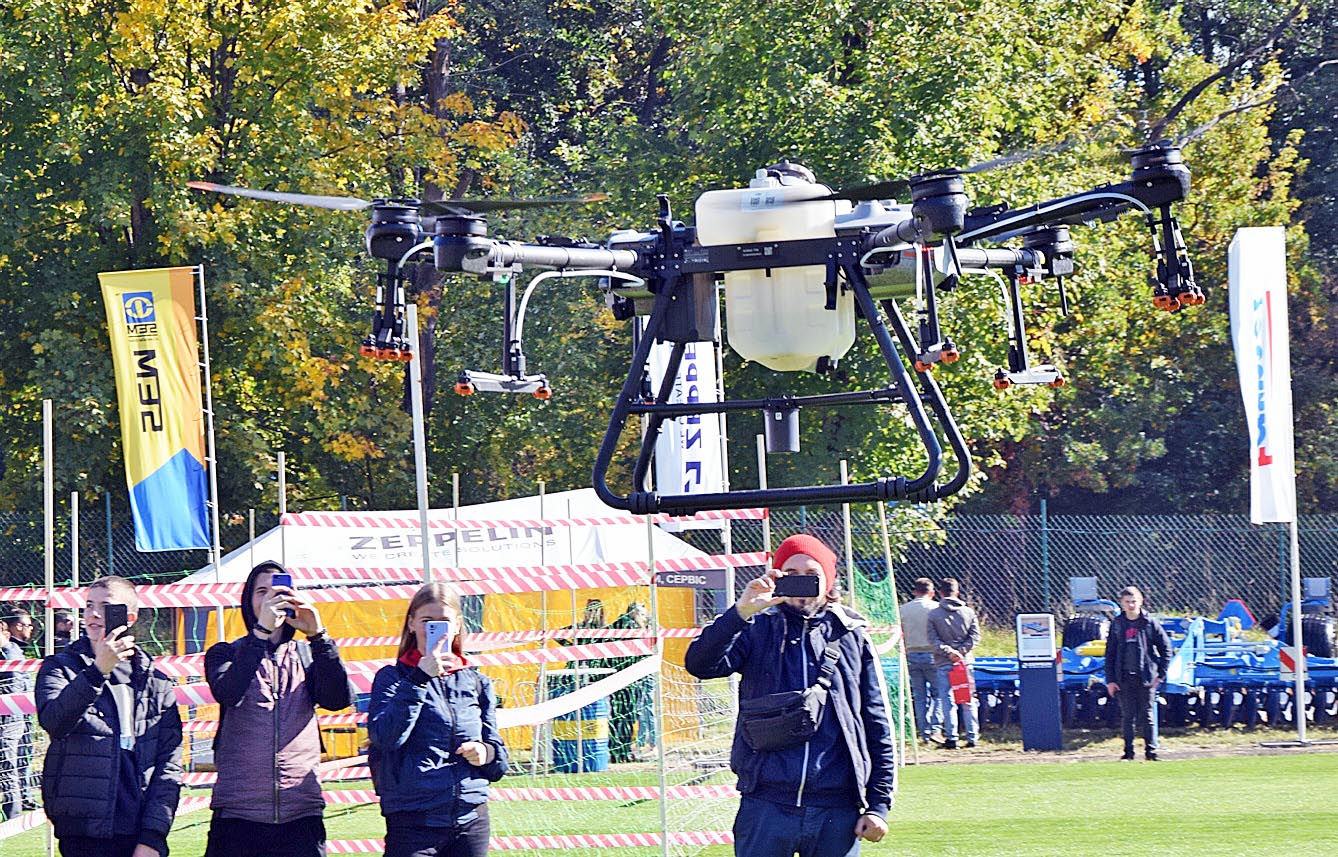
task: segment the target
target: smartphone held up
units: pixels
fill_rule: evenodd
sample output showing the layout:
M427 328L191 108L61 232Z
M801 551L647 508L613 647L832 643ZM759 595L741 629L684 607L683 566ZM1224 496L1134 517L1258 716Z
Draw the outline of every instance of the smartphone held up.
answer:
M452 635L452 623L448 620L424 622L425 638L425 648L422 653L426 655L436 652L439 644L444 639L449 640Z
M104 635L109 635L116 629L129 626L127 605L123 604L110 603L104 605L102 611L104 623Z
M778 597L794 597L813 598L819 596L820 586L820 579L818 575L802 573L791 573L783 575L776 580L774 595Z

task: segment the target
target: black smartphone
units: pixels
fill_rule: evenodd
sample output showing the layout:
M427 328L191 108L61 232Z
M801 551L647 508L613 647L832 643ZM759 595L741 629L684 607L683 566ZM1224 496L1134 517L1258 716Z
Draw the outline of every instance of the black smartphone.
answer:
M293 581L290 573L282 572L277 572L272 574L271 581L271 590L281 586L293 590ZM285 610L283 614L291 618L295 612L291 610Z
M104 605L102 612L104 621L104 636L118 628L128 625L128 605L111 603Z
M799 597L818 597L820 588L820 580L817 575L809 574L787 574L777 579L774 592L774 596Z

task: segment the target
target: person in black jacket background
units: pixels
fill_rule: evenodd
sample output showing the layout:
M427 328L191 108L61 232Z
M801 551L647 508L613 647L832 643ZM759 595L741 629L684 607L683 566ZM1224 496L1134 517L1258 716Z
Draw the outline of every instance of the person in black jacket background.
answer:
M740 673L739 703L778 692L798 690L813 686L834 642L836 659L828 697L813 735L795 745L773 750L755 750L746 737L742 714L733 739L731 762L742 796L733 829L735 855L751 857L850 857L859 853L861 838L876 842L884 837L895 788L895 765L891 726L882 685L881 664L866 634L864 619L838 603L836 592L836 555L816 537L801 533L783 541L772 558L773 571L748 583L736 604L705 628L687 650L684 665L697 678L715 678ZM820 574L822 581L817 598L773 597L777 579L786 574Z
M42 786L45 814L52 823L63 857L168 857L167 837L174 819L180 790L182 729L172 679L153 669L151 657L136 648L127 627L105 628L104 617L108 604L126 605L129 626L135 623L137 602L133 585L122 577L108 576L97 580L87 589L86 634L63 651L44 659L36 680L35 701L39 724L51 737L44 764Z
M1124 745L1122 760L1132 760L1134 756L1135 725L1142 732L1146 760L1157 761L1157 734L1152 722L1151 711L1156 702L1156 691L1166 674L1171 655L1171 643L1164 629L1143 610L1144 595L1136 586L1127 586L1118 594L1122 612L1112 620L1106 641L1105 676L1110 695L1118 699L1121 710Z

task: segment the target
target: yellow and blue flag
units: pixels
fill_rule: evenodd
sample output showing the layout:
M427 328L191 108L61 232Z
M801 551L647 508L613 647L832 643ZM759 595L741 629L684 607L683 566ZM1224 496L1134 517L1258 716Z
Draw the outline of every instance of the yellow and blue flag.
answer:
M99 273L107 316L119 404L124 456L135 527L136 548L142 552L209 547L205 442L194 303L195 269L189 266L163 269Z

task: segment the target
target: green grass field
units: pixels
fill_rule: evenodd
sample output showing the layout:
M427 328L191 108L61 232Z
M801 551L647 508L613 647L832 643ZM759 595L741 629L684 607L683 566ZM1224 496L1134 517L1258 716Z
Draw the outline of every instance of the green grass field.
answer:
M1055 855L1105 857L1127 853L1170 855L1336 855L1338 846L1338 753L1312 753L1270 756L1235 756L1164 761L1156 764L1095 761L1030 761L1007 764L931 764L904 768L888 839L864 848L865 854L968 856ZM649 831L658 830L658 806L652 802L628 807L610 802L524 803L497 802L493 806L494 835ZM376 807L330 807L326 817L330 839L379 838L384 832ZM191 857L202 853L209 817L207 811L182 816L171 836L172 855ZM0 850L6 857L40 857L44 852L44 834L39 829L2 842ZM576 777L507 777L506 786L548 786L591 784ZM598 785L650 784L654 779L645 773L598 775ZM706 811L709 827L726 830L732 809L719 805ZM671 824L703 815L687 805L670 807ZM639 857L659 850L627 849L609 853ZM590 857L594 850L532 852ZM731 854L730 848L718 847L698 852L708 857Z

